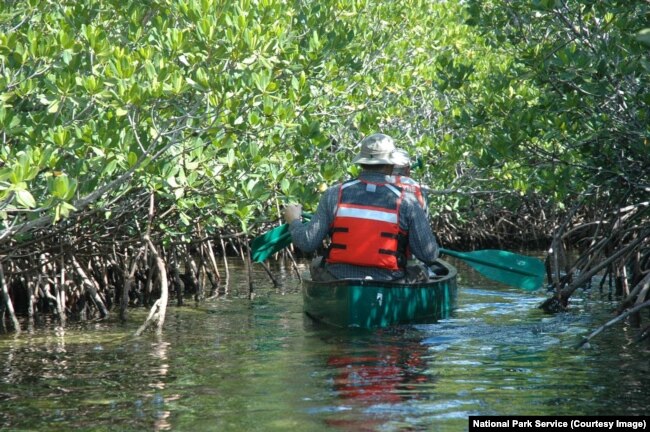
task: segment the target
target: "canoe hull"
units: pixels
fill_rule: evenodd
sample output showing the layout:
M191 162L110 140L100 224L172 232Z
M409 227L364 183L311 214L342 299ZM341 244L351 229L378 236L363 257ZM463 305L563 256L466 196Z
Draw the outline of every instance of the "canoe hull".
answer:
M349 279L327 282L303 281L302 287L305 313L315 320L332 326L344 328L352 327L359 328L380 328L402 324L430 323L448 317L456 306L457 290L457 271L453 266L441 260L440 264L447 270L447 274L425 283L405 284L381 281Z

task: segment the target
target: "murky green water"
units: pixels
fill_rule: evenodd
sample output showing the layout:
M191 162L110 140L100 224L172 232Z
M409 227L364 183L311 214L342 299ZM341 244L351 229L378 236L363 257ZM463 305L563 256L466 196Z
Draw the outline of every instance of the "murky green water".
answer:
M256 271L258 297L252 302L245 299L246 282L242 267L231 263L230 294L198 305L170 306L163 336L131 336L146 316L146 311L131 312L131 323L123 326L115 321L67 325L64 329L38 328L19 336L0 334L0 430L66 431L71 430L290 431L344 430L349 431L466 431L468 415L528 414L533 415L644 415L649 404L650 368L648 344L630 347L633 331L621 332L618 327L595 339L590 350L575 350L572 345L607 319L608 307L585 295L573 302L574 312L552 316L544 315L535 307L546 298L543 292L533 294L493 285L463 269L458 309L452 318L435 324L376 331L335 331L312 324L303 314L298 280L289 272L281 272L285 288L274 289L264 271ZM622 334L630 335L628 340L616 339Z

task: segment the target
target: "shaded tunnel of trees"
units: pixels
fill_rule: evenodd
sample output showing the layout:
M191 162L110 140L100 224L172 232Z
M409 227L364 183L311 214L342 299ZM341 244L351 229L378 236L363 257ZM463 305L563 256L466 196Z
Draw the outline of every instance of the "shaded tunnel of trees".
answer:
M649 2L528 1L371 2L367 1L275 2L196 0L56 3L34 0L4 2L0 7L0 319L5 330L20 330L19 316L31 322L53 314L58 320L103 318L116 313L126 320L128 307L150 307L151 313L139 332L153 324L161 332L167 303L220 295L228 290L228 256L249 262L248 240L278 224L281 205L297 200L313 211L322 188L357 173L350 161L362 136L379 131L390 134L421 163L412 175L430 188L430 221L443 246L467 250L486 247L546 250L548 300L539 306L550 313L570 308L570 299L579 289L598 289L618 300L612 319L583 341L627 318L638 328L638 340L647 337L650 281L650 90L650 6ZM296 268L293 254L282 253L279 258ZM273 265L262 264L274 285Z

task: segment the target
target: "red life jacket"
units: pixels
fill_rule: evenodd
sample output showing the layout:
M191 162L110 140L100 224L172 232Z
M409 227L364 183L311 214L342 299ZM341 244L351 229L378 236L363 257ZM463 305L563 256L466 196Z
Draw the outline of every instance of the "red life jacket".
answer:
M416 198L423 209L428 214L427 204L426 204L422 190L421 185L409 176L401 175L393 175L390 182L401 188L404 192L408 192L413 194ZM406 254L407 260L413 259L413 257L408 247L406 249Z
M405 251L407 240L406 233L399 227L399 214L403 191L393 185L386 183L371 183L361 180L352 180L341 185L334 220L330 228L331 241L326 261L330 263L338 263L397 270L405 267ZM382 206L366 204L371 201L380 202ZM366 194L372 194L371 198Z
M420 184L411 178L411 177L399 175L394 175L393 177L395 185L399 187L406 192L410 192L416 197L422 208L426 210L426 205Z

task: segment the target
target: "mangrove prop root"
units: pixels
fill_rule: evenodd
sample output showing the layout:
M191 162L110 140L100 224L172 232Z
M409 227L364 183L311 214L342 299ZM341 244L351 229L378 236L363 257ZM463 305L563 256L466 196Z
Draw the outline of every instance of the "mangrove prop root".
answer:
M280 285L278 281L274 276L267 264L264 262L260 262L261 265L271 280L273 284L273 286L277 288Z
M124 268L123 273L124 284L122 290L122 294L120 298L120 318L123 322L127 320L127 311L129 300L129 293L131 288L135 281L135 275L137 268L138 261L140 257L144 251L142 247L138 252L138 253L133 259L130 269ZM129 253L125 254L128 264L128 254Z
M3 268L0 262L0 287L2 294L2 298L6 306L11 321L14 329L18 333L22 330L19 322L15 314L12 301L11 300L5 280Z
M103 318L107 317L109 313L105 305L98 292L97 285L96 287L95 282L88 277L81 266L73 255L71 255L71 259L76 271L80 276L85 287L91 298L95 303L98 309L100 310L101 316Z
M608 328L612 327L612 326L644 308L650 306L650 300L637 305L632 308L627 310L623 313L616 317L612 319L595 330L589 335L582 340L577 346L577 348L581 348L590 342L590 340Z
M165 318L168 296L168 290L167 273L163 259L160 256L154 245L147 235L144 240L145 240L150 250L155 261L160 282L161 294L159 299L153 305L147 318L141 327L135 332L135 336L140 336L155 320L156 324L156 333L161 334Z

